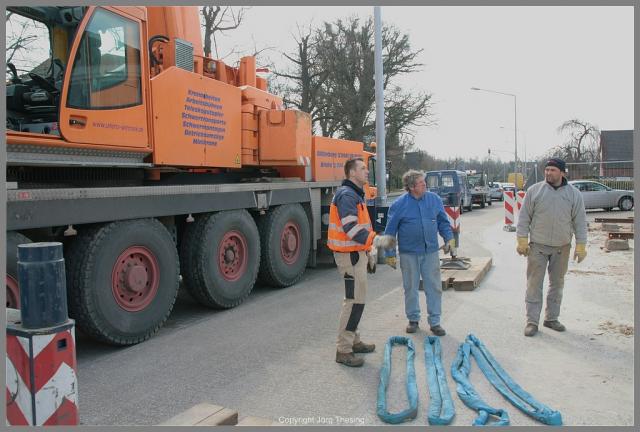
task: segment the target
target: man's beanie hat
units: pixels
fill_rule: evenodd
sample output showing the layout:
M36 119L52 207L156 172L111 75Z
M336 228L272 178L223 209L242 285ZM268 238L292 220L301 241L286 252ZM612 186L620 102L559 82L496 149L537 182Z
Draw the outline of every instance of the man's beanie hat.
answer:
M558 168L561 172L565 172L566 170L566 165L565 161L559 158L550 158L546 163L545 167L550 166Z

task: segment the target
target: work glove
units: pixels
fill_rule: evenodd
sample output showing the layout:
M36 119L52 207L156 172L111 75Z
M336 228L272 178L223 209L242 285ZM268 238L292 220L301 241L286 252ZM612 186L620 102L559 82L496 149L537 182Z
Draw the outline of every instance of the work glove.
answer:
M372 246L370 250L366 253L367 257L367 271L369 274L373 274L376 272L377 258L377 248L376 248Z
M529 246L528 239L527 237L517 237L517 247L516 249L518 254L524 256L528 256L530 248Z
M395 270L397 267L397 261L396 257L392 256L393 257L386 257L384 262Z
M451 251L455 251L456 245L455 239L453 238L448 241L448 242L444 244L443 249L444 254L449 254Z
M395 236L385 235L378 235L374 237L373 247L377 248L390 249L395 249L396 245L396 240Z
M587 254L586 249L586 244L578 243L577 243L575 247L574 254L574 262L576 259L578 263L581 263L585 258Z

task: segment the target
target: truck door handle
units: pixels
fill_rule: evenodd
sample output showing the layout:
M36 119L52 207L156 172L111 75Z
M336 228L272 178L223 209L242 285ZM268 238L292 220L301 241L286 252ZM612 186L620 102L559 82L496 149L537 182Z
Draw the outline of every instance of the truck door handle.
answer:
M86 120L72 117L72 118L69 119L69 124L72 126L80 127L82 128L86 126Z

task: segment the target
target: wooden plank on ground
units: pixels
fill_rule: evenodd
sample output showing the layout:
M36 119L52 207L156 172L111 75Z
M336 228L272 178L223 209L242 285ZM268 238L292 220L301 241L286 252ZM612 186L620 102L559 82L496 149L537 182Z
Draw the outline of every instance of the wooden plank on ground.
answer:
M237 424L237 426L269 426L274 425L274 424L273 420L265 418L255 417L251 416L249 416L240 420Z
M466 270L441 269L441 279L443 291L449 288L462 291L469 291L475 289L479 284L491 267L492 261L491 257L470 257L470 268Z
M611 239L633 239L634 237L634 233L632 232L609 232L608 234L608 238Z
M626 218L595 218L594 220L595 222L606 223L634 223L634 219L633 217L630 217Z
M238 422L238 412L234 410L227 408L223 408L223 409L197 423L196 426L207 426L236 425Z
M160 426L180 426L211 425L220 424L227 425L232 425L237 423L237 412L223 407L207 403L200 403L160 424ZM223 423L212 423L218 421Z

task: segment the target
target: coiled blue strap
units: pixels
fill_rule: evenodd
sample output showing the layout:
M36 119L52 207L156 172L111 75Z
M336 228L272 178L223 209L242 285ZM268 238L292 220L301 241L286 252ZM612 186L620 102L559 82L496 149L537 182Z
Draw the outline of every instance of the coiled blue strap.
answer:
M401 336L392 336L388 340L385 346L384 358L380 373L380 381L378 389L377 414L382 421L392 424L398 424L417 417L418 394L414 364L415 348L412 339ZM393 344L406 345L408 350L407 354L406 367L407 371L406 378L406 389L409 405L407 409L397 413L389 413L387 410L386 396L391 370L391 352Z
M474 426L480 426L487 425L491 416L498 418L491 426L505 426L509 425L509 417L505 410L493 408L481 399L468 379L470 371L470 359L471 345L467 343L462 343L458 349L456 357L451 367L451 373L453 378L456 382L456 390L458 395L465 405L478 412L478 416L473 423Z
M439 337L431 336L427 336L424 341L425 349L425 362L427 373L427 382L429 389L430 401L428 413L428 421L430 425L446 425L450 424L455 414L454 404L447 384L446 374L442 365L441 356L441 346Z
M560 412L554 410L536 400L532 395L521 388L506 372L495 359L478 338L469 333L465 342L471 346L471 352L483 373L495 388L513 405L524 413L541 422L548 425L562 425L562 420Z

